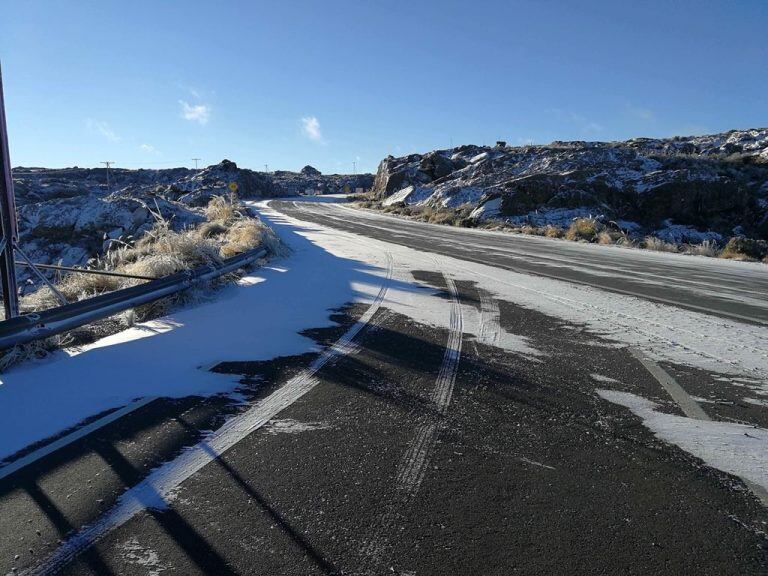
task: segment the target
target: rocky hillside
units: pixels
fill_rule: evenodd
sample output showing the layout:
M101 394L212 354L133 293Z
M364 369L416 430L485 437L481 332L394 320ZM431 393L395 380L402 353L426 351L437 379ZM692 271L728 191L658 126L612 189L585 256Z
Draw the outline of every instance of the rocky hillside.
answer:
M154 224L157 214L169 221L174 229L179 230L204 220L203 209L212 197L229 194L228 185L233 182L238 183L237 194L242 199L274 197L303 193L309 188L315 193L341 192L359 187L370 188L373 182L373 175L347 176L333 175L325 176L309 166L299 173L283 172L267 174L239 168L234 162L226 160L201 170L181 168L158 170L137 170L111 169L109 190L106 185L106 169L67 168L55 170L19 167L13 171L21 249L35 262L51 264L83 265L93 258L99 257L112 246L138 238ZM19 269L21 279L31 283L33 279L25 269Z
M768 129L762 128L704 136L663 139L640 138L622 142L554 142L548 145L510 147L501 142L494 147L466 146L397 158L391 156L380 163L374 186L374 194L385 206L418 205L441 209L472 209L471 218L476 221L498 219L517 224L567 226L575 218L589 216L611 222L630 233L655 235L671 242L699 242L705 239L720 241L729 236L742 235L757 238L768 238Z

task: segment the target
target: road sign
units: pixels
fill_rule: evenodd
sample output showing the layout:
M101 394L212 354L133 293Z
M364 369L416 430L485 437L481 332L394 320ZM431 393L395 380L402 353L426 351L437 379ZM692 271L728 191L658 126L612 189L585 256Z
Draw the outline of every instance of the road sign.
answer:
M232 192L236 192L238 188L238 186L236 182L231 182L228 186L229 190Z

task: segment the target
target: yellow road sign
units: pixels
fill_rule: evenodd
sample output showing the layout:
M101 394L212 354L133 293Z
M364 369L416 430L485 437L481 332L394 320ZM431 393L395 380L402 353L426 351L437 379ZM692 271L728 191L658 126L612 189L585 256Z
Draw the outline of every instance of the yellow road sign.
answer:
M232 192L236 192L238 188L238 186L236 182L231 182L228 186L229 190Z

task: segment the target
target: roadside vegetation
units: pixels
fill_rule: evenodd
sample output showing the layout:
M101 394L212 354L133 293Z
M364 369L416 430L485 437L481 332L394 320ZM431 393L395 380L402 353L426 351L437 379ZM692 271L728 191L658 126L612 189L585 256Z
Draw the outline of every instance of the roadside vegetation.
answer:
M152 212L155 219L153 227L137 239L117 242L90 268L149 278L157 278L206 265L219 265L226 259L241 253L261 247L267 250L267 256L284 255L286 250L272 229L248 214L246 207L234 197L214 196L205 209L206 221L195 227L177 231L157 212ZM131 326L135 321L143 321L165 315L175 308L203 300L214 290L225 284L234 282L241 276L237 273L229 273L211 282L138 307L114 316L44 340L6 350L0 360L0 371L25 359L42 356L54 349L66 346L82 345ZM67 274L53 284L70 303L147 282L143 279L73 272ZM23 314L52 308L60 304L53 292L44 284L35 291L21 298L20 307Z
M470 217L473 208L468 206L455 209L410 205L400 203L386 206L366 195L359 195L352 198L360 207L419 221L462 227L468 227L564 239L571 241L609 245L614 245L658 251L768 263L768 245L766 241L737 236L732 237L723 245L711 240L706 240L700 243L673 243L654 236L636 237L612 223L607 223L595 218L575 218L566 229L550 225L542 226L535 226L528 224L515 224L499 219L491 219L484 221L478 221Z

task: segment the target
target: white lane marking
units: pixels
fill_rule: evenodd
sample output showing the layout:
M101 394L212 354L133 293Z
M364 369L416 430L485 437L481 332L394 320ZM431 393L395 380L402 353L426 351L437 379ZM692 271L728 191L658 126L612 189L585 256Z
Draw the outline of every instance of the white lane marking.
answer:
M60 438L0 468L0 480L39 460L89 434L154 401L158 397L148 396L137 400Z
M700 420L709 421L712 419L704 412L702 407L678 384L676 380L658 365L649 358L640 350L634 347L629 347L630 352L663 387L670 396L678 405L687 417Z
M204 440L182 452L179 456L155 469L143 480L120 496L113 508L69 538L39 566L23 573L30 574L53 574L102 537L123 524L146 508L164 508L172 498L179 485L253 432L266 424L279 413L314 388L320 382L314 375L329 362L355 351L358 346L353 340L370 321L381 305L388 290L394 267L392 255L387 253L387 274L376 297L361 318L338 340L311 363L309 367L291 379L283 386L242 414L233 417Z
M395 496L386 506L374 528L371 536L364 544L362 552L363 561L362 574L379 574L387 544L387 532L402 514L405 508L418 492L428 466L430 453L436 441L436 436L442 423L432 419L419 425L410 443L397 468L395 487ZM431 398L441 416L446 414L451 401L461 354L463 334L463 323L461 307L457 288L452 278L443 274L451 299L449 334L441 365Z
M648 371L661 385L688 418L705 421L712 421L701 406L692 398L678 382L660 366L636 348L630 347L630 352ZM746 478L740 477L747 486L764 506L768 507L768 490Z

